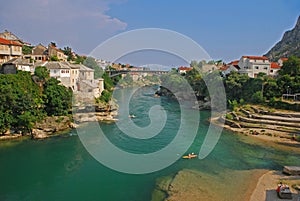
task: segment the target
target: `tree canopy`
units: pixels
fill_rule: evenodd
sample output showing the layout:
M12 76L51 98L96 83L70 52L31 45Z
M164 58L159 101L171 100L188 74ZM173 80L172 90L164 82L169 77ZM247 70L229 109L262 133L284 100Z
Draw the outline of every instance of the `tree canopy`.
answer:
M69 114L67 113L71 110L72 92L65 87L60 85L59 81L53 78L49 79L49 71L47 71L45 67L37 67L34 76L32 77L29 72L17 71L17 74L0 74L0 103L1 101L0 110L0 134L3 134L10 129L21 132L23 134L30 133L33 127L35 122L43 119L47 115L52 115L56 116ZM38 83L43 86L39 88ZM36 83L37 79L41 82ZM33 78L36 78L35 82Z

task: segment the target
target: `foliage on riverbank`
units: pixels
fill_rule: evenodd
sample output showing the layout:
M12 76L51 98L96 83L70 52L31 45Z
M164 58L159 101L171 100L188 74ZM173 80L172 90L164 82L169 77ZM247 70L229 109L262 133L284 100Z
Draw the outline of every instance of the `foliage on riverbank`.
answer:
M211 91L208 91L207 82L210 78L210 83L214 83L221 78L224 85L227 99L227 105L231 110L238 105L242 105L247 103L258 104L264 104L276 108L300 111L299 105L280 100L283 94L293 94L300 93L300 62L298 58L294 57L290 57L288 61L284 62L283 66L279 73L279 77L270 77L262 73L255 78L251 78L244 74L240 74L236 72L233 72L223 78L219 75L216 75L220 72L216 71L209 73L203 73L200 67L195 66L192 70L187 72L185 75L181 76L174 70L168 74L161 76L162 86L163 86L173 92L184 91L186 82L191 86L198 100L209 100L219 92L220 88L210 87Z
M29 72L19 71L15 74L1 74L0 77L0 134L3 134L10 130L24 134L31 132L36 122L41 120L48 116L56 116L67 115L71 108L72 104L72 91L61 85L60 82L53 78L49 78L49 71L44 67L37 67L34 76L31 76Z

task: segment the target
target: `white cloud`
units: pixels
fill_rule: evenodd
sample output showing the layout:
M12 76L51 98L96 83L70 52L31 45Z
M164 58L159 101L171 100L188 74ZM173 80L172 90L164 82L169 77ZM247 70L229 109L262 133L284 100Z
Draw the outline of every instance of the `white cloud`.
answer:
M52 41L56 41L59 46L70 46L74 49L82 53L88 53L100 43L104 40L110 37L119 31L126 29L127 24L121 20L108 15L107 12L110 8L111 4L122 3L124 1L84 0L25 0L21 1L15 0L10 0L3 4L0 9L1 27L2 30L7 29L13 32L25 40L34 44L41 42L46 45Z

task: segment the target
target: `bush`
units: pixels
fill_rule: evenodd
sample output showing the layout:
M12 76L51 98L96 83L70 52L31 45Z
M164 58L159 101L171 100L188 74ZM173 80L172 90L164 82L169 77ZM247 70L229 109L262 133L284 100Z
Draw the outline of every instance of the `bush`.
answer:
M233 120L233 118L232 114L228 113L225 115L226 119Z

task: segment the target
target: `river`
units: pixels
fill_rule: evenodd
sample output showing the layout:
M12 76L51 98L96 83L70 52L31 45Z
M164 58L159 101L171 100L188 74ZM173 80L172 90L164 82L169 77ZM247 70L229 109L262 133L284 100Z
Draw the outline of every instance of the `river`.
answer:
M156 172L144 174L128 174L113 170L100 163L91 156L82 144L77 132L74 130L66 134L43 140L4 141L0 143L0 201L7 201L78 201L92 201L96 200L105 201L150 201L157 178L174 174L183 169L192 169L210 175L233 171L259 169L281 169L283 165L300 165L300 154L290 150L286 150L276 146L265 146L263 142L256 140L252 138L234 134L224 130L217 144L209 156L201 160L197 159L190 160L180 159L168 167ZM137 91L131 99L130 113L137 116L131 120L140 126L146 126L150 123L149 108L158 104L162 106L168 117L165 125L160 134L149 139L134 139L122 133L115 123L108 124L102 123L100 125L107 138L116 146L125 151L138 154L156 152L171 143L177 133L180 123L180 109L177 102L164 97L156 98L152 95L155 91L150 87L145 87ZM211 115L208 111L201 111L199 126L195 140L186 153L199 151L208 128L207 118ZM123 104L122 97L127 94L129 89L123 89L115 94L119 104ZM89 124L85 126L87 132L96 132L95 124ZM129 117L122 115L122 110L119 119L123 121Z

